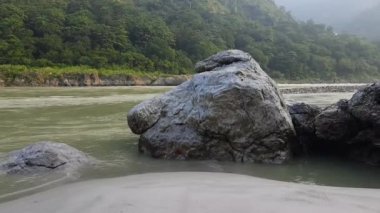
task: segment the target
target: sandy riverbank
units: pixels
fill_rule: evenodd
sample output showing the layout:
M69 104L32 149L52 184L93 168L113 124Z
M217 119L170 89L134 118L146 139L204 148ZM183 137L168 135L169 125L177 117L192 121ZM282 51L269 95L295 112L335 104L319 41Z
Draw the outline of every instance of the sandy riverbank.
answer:
M298 184L268 180L240 175L221 173L156 173L130 176L121 178L98 180L77 183L63 186L37 194L9 202L0 204L0 213L19 213L23 212L34 213L102 213L106 212L129 213L170 213L189 212L204 213L257 212L280 212L285 213L289 212L345 213L380 212L380 190L370 189L340 188Z

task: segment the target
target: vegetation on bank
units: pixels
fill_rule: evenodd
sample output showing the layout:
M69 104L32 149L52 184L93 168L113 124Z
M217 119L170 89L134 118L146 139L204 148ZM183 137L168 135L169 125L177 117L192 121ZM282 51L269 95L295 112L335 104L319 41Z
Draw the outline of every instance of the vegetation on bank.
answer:
M101 78L120 77L143 78L147 78L153 80L155 80L161 77L168 77L174 75L168 73L156 71L138 71L130 68L124 67L95 68L87 66L54 67L30 67L23 65L0 65L0 80L7 81L10 87L15 79L25 79L38 78L42 79L67 78L88 75L88 76L95 75ZM358 78L346 79L330 79L322 80L318 78L310 78L298 80L293 80L282 78L278 78L274 77L275 81L279 83L348 83L346 82L355 83L360 83L373 82L375 78L380 79L380 75L374 76L363 75Z
M81 66L59 67L28 67L24 65L0 65L0 78L4 78L3 80L9 79L22 78L24 76L28 76L37 75L44 78L58 78L66 76L75 75L91 75L95 74L100 77L122 76L143 77L147 77L152 79L156 79L159 77L163 77L168 76L168 74L156 71L154 72L147 72L139 71L128 68L123 67L103 68L92 68L88 66Z
M192 72L195 62L205 58L218 51L235 48L249 52L273 78L291 81L339 81L343 79L347 81L356 80L360 81L377 78L380 74L380 45L349 35L337 35L331 27L311 22L297 22L282 8L277 7L272 0L97 0L62 0L58 1L46 0L27 1L23 0L0 0L0 64L12 64L0 66L0 75L16 75L27 72L34 72L46 75L59 75L63 73L86 73L97 72L103 76L120 74L137 75L182 74ZM134 70L144 70L140 72Z

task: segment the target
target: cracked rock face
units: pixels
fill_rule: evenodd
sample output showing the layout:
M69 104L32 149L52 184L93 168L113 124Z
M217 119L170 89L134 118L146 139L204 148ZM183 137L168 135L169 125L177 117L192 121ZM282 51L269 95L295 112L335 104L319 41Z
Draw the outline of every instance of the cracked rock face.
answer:
M314 118L323 110L317 106L310 105L303 103L297 103L292 105L288 106L289 112L292 118L293 123L297 133L297 135L302 134L313 134L314 132Z
M374 165L380 165L380 82L375 83L365 88L360 90L356 93L354 95L348 103L348 109L352 116L355 118L359 125L359 132L347 143L350 143L352 148L350 154L352 158Z
M315 117L321 113L322 109L317 106L310 105L303 103L296 103L288 106L289 112L292 118L293 124L295 128L299 144L298 145L295 150L299 152L298 154L302 154L304 152L308 153L309 148L313 146L316 141L315 130Z
M334 142L339 142L348 140L356 134L358 130L357 123L354 117L350 113L347 108L348 100L342 100L335 104L330 106L323 110L315 119L315 133L318 138L329 141Z
M360 90L356 93L354 95L348 103L348 107L353 116L354 116L361 122L365 123L369 126L377 128L380 128L380 81Z
M194 75L193 79L186 82L160 97L145 101L133 108L128 114L128 123L133 133L140 134L139 147L140 151L150 153L153 157L167 159L206 159L229 160L241 162L249 161L253 162L282 163L290 157L290 144L295 140L295 133L291 119L283 99L277 87L273 81L260 67L258 63L247 53L236 50L229 50L212 56L196 65L197 71L202 73Z
M40 172L65 171L73 171L91 162L88 156L82 152L68 145L62 143L46 142L40 142L35 144L30 145L20 150L15 151L10 153L7 161L0 166L0 170L8 174L34 174Z

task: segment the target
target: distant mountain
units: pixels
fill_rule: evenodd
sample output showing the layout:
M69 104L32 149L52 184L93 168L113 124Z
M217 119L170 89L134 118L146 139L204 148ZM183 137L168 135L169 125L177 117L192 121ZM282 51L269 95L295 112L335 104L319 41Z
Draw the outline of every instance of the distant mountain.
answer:
M347 31L350 27L347 28L347 26L352 25L356 25L362 20L357 16L362 16L367 10L375 12L372 8L379 4L380 0L275 0L276 4L283 6L295 16L299 20L306 21L310 19L314 20L317 23L321 23L333 26L336 30L341 31ZM370 28L366 29L361 30L370 30ZM355 30L351 32L356 33ZM355 19L357 21L352 21Z
M378 4L378 5L363 12L355 17L354 19L344 26L344 30L350 33L368 38L372 40L380 41L380 4Z

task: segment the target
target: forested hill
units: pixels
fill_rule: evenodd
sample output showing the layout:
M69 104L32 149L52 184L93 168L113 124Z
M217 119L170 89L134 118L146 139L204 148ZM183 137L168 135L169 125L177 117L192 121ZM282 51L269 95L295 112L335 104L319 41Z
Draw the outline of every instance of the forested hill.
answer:
M127 67L144 71L159 71L176 74L190 72L195 62L218 51L232 48L241 49L250 53L272 77L296 80L309 79L320 79L324 80L361 78L365 79L380 75L380 47L352 36L334 34L333 29L310 22L298 23L285 11L276 6L272 0L0 0L0 64L19 64L31 66L66 66L87 65L93 67Z

